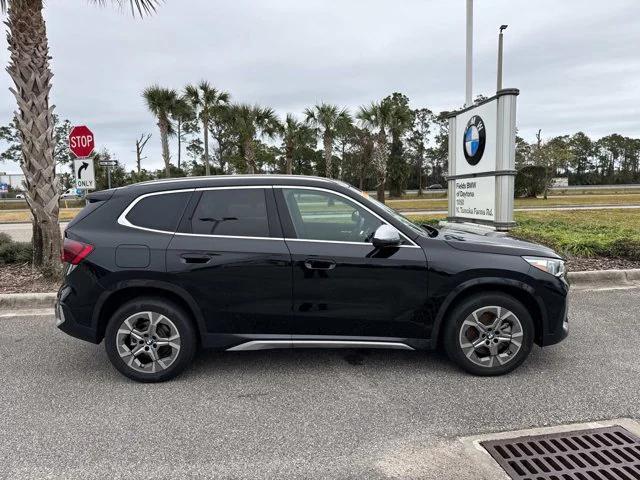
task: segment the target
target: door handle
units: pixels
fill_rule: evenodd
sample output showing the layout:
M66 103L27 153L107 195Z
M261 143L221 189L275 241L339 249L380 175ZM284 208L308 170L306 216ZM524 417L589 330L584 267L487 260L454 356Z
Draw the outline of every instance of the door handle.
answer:
M333 270L336 266L336 262L332 260L328 259L307 259L304 263L305 267L310 270Z
M211 259L211 255L201 254L184 254L180 256L184 263L191 264L204 264L208 263Z

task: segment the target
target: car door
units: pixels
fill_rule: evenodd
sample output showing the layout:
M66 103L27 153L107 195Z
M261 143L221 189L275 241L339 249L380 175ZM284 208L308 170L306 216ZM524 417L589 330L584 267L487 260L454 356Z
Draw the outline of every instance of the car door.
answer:
M291 332L294 336L367 337L424 338L427 334L424 321L427 296L427 266L424 251L405 236L405 243L398 247L379 249L373 247L371 240L377 227L386 222L382 218L360 203L341 193L314 187L276 187L275 192L287 244L292 256L293 266L293 307Z
M271 187L216 187L197 190L167 250L167 269L173 281L192 294L202 309L208 332L214 334L233 334L251 337L258 335L288 334L292 287L290 255L283 238Z

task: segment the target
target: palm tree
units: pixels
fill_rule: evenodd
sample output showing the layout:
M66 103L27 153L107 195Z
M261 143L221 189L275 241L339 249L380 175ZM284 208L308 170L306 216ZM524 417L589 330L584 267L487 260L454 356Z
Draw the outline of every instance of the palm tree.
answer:
M321 103L305 110L305 114L307 123L315 128L319 134L321 133L323 141L323 146L325 162L325 176L330 179L332 175L331 167L333 144L337 129L340 124L351 118L348 111L331 104Z
M391 139L390 155L387 164L387 183L391 197L398 197L402 195L406 186L407 178L409 174L409 169L403 151L403 136L410 129L414 119L414 114L409 105L409 97L400 93L396 92L382 100L382 102L389 113L389 131Z
M210 176L209 147L208 139L209 131L209 124L216 111L229 103L230 95L226 92L218 90L205 81L201 81L198 85L188 85L185 89L185 95L188 99L194 111L197 112L202 124L204 135L205 174Z
M160 133L160 137L162 149L162 155L165 166L166 177L170 178L170 159L168 138L170 134L174 133L173 126L169 118L178 98L176 90L163 88L156 85L144 89L143 96L148 108L154 115L157 119L157 123Z
M368 106L360 107L357 116L363 127L372 130L374 137L374 148L372 156L372 163L376 171L378 183L377 184L377 199L384 203L385 199L385 191L387 164L389 151L386 131L389 128L390 122L391 109L388 102L373 102Z
M343 178L344 169L347 167L346 162L346 152L348 145L354 141L354 128L353 119L349 116L340 118L336 125L335 138L337 139L338 147L340 154L340 161L338 177L341 181Z
M58 202L59 198L58 183L55 172L53 120L54 107L49 105L49 96L52 85L52 74L49 64L49 49L43 12L44 0L0 0L0 9L7 14L7 36L10 58L7 70L15 85L11 90L18 103L17 123L21 141L22 160L21 167L25 176L26 198L33 217L33 263L49 275L58 276L61 272L60 254L61 245ZM155 11L157 0L113 0L118 6L128 2L134 14L145 15ZM96 4L103 4L106 0L92 0Z
M303 145L310 143L314 138L314 133L308 126L298 120L291 114L287 114L281 133L283 141L285 161L286 165L286 174L293 174L293 157L296 149Z
M255 159L255 142L260 138L266 137L273 139L280 132L282 128L273 109L256 105L240 104L231 106L229 113L229 119L233 129L238 139L239 146L246 164L247 172L253 175L257 169Z
M170 112L171 117L176 125L176 132L178 144L177 168L180 169L181 165L181 149L183 133L183 124L194 119L195 113L189 101L183 95L174 102Z

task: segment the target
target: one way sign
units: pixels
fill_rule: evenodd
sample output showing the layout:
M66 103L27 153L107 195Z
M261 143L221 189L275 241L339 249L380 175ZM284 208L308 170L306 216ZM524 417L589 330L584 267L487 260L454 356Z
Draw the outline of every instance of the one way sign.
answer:
M78 159L74 161L74 172L76 183L76 188L81 189L91 190L95 189L95 184L94 163L92 159Z

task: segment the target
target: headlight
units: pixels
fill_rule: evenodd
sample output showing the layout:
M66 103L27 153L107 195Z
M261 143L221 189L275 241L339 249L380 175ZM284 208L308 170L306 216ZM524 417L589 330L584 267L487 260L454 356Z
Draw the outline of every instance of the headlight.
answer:
M540 270L551 274L557 277L562 277L565 273L565 265L563 260L551 258L541 257L532 257L526 256L522 258L534 267Z

